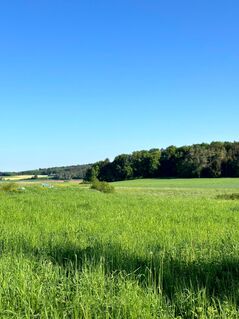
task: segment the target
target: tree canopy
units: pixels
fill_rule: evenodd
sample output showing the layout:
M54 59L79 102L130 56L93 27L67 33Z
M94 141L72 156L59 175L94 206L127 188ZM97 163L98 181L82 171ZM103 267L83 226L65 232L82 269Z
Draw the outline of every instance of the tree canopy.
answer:
M239 142L213 142L209 144L205 143L179 147L174 146L170 146L164 149L156 149L136 151L131 154L123 154L119 155L111 162L107 159L94 164L87 170L85 179L89 181L96 178L102 181L115 181L139 178L181 178L220 177L239 177Z

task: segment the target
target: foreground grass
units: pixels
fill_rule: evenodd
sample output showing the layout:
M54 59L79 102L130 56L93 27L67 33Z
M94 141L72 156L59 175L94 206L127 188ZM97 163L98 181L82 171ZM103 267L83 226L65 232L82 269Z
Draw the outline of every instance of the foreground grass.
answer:
M0 193L0 255L0 318L176 318L238 318L239 288L239 236L238 232L239 212L239 201L218 195L236 193L237 189L222 183L222 180L212 180L213 185L208 193L208 188L195 191L195 187L180 190L164 186L152 189L118 188L115 194L104 194L75 185L45 189L38 186L27 187L25 193ZM132 182L124 185L129 188ZM142 188L144 182L140 181Z

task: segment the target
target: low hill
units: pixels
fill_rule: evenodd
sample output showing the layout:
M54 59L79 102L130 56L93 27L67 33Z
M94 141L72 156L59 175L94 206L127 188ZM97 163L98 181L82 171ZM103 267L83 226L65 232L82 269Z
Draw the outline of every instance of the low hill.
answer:
M29 176L36 176L34 175L41 176L48 176L55 179L82 179L85 177L86 171L93 165L89 164L85 164L81 165L64 166L60 167L42 168L40 168L35 170L31 170L18 172L5 172L1 173L0 171L0 176L4 177L15 176L20 176L24 175Z
M84 164L82 165L63 166L61 167L44 168L40 168L37 170L25 171L19 172L19 174L24 175L47 175L56 179L83 179L85 176L86 172L91 166L91 164Z

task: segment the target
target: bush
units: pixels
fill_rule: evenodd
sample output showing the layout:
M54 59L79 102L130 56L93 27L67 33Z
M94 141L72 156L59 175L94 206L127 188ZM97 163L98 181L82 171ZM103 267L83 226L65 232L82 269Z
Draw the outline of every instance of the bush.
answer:
M113 193L115 189L114 188L113 186L106 182L103 182L96 180L92 183L91 188L92 189L94 189L104 193Z
M0 191L9 192L16 192L18 190L18 186L17 184L13 182L8 182L10 183L2 183L2 185L0 185Z
M234 193L230 194L225 194L219 195L218 194L217 199L228 200L239 200L239 193Z

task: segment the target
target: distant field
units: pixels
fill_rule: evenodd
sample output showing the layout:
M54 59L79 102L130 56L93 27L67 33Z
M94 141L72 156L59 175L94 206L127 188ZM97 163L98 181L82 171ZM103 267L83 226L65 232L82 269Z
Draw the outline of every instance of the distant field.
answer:
M217 178L219 179L211 178L213 179L206 178L196 179L141 179L126 181L117 182L111 183L117 187L128 187L157 188L239 188L239 178Z
M54 183L54 188L45 188L40 184L26 182L23 189L16 192L0 191L0 281L0 318L53 318L143 319L156 318L169 319L239 319L239 291L239 179L204 179L200 180L140 180L114 183L116 189L114 194L103 194L78 183Z
M17 181L30 179L35 176L33 175L18 175L14 176L5 176L1 179L3 180L8 181ZM48 176L49 175L38 175L38 178L46 178L47 180Z

